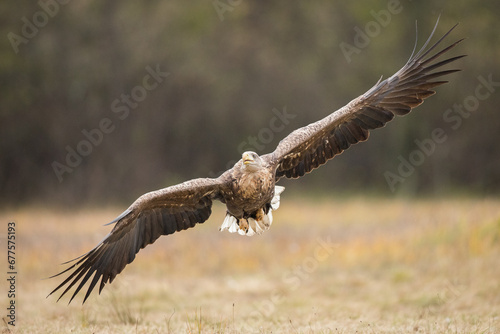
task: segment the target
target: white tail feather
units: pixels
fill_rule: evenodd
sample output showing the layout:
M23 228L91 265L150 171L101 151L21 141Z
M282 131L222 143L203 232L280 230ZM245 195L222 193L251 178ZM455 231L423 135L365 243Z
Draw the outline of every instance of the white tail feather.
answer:
M256 221L252 218L248 218L247 220L248 224L248 229L245 234L244 232L243 235L252 236L256 234L253 228L253 226L255 226L257 225Z
M271 201L271 206L272 210L276 210L279 208L280 204L280 194L284 191L285 187L279 186L275 186L274 196L272 200Z
M238 231L239 231L239 227L236 218L234 222L228 229L228 230L230 233L234 233Z
M265 228L262 228L260 224L257 221L256 224L256 233L259 234L263 233L265 230Z
M227 214L220 228L219 227L219 231L227 230L231 233L234 233L238 231L239 229L238 223L238 219L228 213Z

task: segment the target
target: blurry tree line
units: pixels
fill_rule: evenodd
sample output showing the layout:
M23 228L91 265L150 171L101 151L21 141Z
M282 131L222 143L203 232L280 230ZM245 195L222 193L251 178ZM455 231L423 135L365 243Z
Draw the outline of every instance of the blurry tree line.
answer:
M438 93L406 117L394 119L386 128L374 131L367 142L354 146L315 172L295 182L291 189L325 193L370 192L385 194L469 193L474 194L498 194L500 183L500 70L500 6L497 2L457 1L319 1L315 2L223 0L190 1L95 1L41 0L37 2L21 1L0 3L2 45L0 49L0 115L1 203L104 204L133 200L142 193L195 177L215 177L241 157L241 151L250 149L262 154L272 151L280 140L293 130L323 117L369 89L382 75L389 76L396 72L410 56L415 40L415 21L418 20L418 45L422 45L441 14L435 40L456 23L461 23L442 45L467 37L452 55L469 54L450 68L459 67L464 71L448 76L449 84L437 88ZM440 140L432 137L436 129L442 129Z

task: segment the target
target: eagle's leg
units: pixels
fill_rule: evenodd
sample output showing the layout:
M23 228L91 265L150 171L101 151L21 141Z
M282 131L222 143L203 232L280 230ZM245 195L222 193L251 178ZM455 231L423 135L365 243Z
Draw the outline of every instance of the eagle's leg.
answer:
M239 227L238 233L241 235L244 235L248 233L249 229L249 227L251 231L249 224L248 219L239 219L238 223Z
M220 231L227 230L231 233L239 232L237 234L251 236L256 234L260 234L269 229L273 220L272 211L278 209L280 202L280 195L285 188L280 186L275 186L274 196L270 203L265 204L265 206L242 218L237 218L229 212L226 213L226 216L219 230Z

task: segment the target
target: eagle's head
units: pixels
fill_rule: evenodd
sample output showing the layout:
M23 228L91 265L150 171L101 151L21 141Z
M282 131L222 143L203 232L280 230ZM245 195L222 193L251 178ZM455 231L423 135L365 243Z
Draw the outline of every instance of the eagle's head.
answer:
M263 162L260 156L256 153L252 151L247 151L242 154L242 168L253 172L259 170L263 167Z

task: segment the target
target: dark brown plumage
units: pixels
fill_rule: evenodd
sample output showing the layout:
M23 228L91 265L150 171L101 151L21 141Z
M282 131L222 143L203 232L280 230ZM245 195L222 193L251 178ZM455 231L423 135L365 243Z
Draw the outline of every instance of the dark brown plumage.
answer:
M65 288L58 300L76 285L70 303L86 283L90 282L83 300L84 303L99 282L99 294L107 282L111 283L127 264L131 263L140 249L152 243L161 236L187 229L204 222L210 217L213 200L219 200L227 205L227 215L220 229L247 235L261 233L272 224L271 211L279 207L279 195L285 189L274 184L282 177L297 178L311 171L356 143L367 140L370 130L382 127L396 116L404 115L422 103L424 99L434 94L433 88L447 82L433 80L459 70L438 70L443 66L462 57L458 56L439 61L436 60L457 45L461 39L431 56L430 54L455 27L451 29L431 47L426 49L438 24L419 52L413 54L405 65L397 73L385 80L380 80L370 90L319 121L294 131L281 141L274 152L259 157L255 152L245 152L235 166L215 179L206 178L196 179L142 195L125 211L109 224L115 224L110 233L91 251L67 263L74 262L70 267L53 277L69 272L69 276L49 294Z

